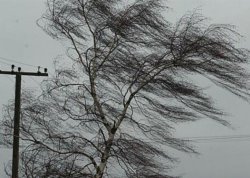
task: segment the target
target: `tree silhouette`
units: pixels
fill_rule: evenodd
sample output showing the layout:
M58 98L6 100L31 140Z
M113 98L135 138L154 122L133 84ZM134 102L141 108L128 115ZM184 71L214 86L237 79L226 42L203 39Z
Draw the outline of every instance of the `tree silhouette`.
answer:
M23 149L22 154L22 176L28 178L37 177L66 178L92 177L96 178L107 177L148 178L170 178L169 171L171 164L175 159L168 152L169 148L189 153L197 153L187 140L175 138L173 134L174 126L179 123L195 121L200 118L209 118L228 126L228 122L222 119L223 112L215 107L212 100L195 81L195 76L203 76L215 84L246 100L249 96L247 82L249 75L244 68L249 56L248 50L235 47L236 39L240 36L231 25L216 24L206 25L207 21L202 15L196 12L183 16L176 24L172 24L160 13L167 9L160 0L137 0L129 2L114 0L47 0L47 11L38 23L51 37L61 41L68 47L67 56L70 60L57 62L55 76L43 83L43 94L38 98L28 92L23 94L21 136ZM11 118L13 108L10 104L6 109L6 119L1 123L5 130L5 138L7 144L13 126Z

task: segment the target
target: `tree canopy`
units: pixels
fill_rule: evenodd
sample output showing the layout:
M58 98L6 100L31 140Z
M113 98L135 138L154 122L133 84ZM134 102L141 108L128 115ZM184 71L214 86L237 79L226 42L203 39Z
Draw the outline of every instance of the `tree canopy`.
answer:
M58 60L55 76L48 80L43 82L43 94L37 98L30 93L23 93L22 106L21 136L23 149L22 154L22 175L27 178L36 177L65 177L69 178L90 177L99 178L103 177L154 178L170 178L169 170L176 159L169 154L169 148L189 153L197 153L187 140L176 138L173 134L174 126L179 123L196 121L201 118L209 118L228 126L228 122L222 119L223 112L216 108L211 97L207 95L194 79L196 75L205 77L218 86L223 88L244 99L248 99L249 95L247 82L250 76L245 69L249 56L248 50L237 47L237 39L241 36L234 30L234 26L225 24L215 24L207 25L207 19L197 12L184 15L175 25L171 23L162 14L167 8L161 0L136 0L127 2L120 0L47 0L47 12L38 22L45 32L55 39L61 41L67 45L67 62ZM5 130L6 145L11 137L13 125L11 120L13 108L10 104L6 109L6 116L1 125Z

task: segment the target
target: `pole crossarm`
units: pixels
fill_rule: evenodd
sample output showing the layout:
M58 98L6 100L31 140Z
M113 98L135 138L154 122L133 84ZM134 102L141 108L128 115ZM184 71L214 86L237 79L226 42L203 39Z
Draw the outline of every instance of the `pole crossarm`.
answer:
M4 71L0 70L0 74L13 75L20 75L35 76L48 76L48 73L36 72L25 72L11 71Z

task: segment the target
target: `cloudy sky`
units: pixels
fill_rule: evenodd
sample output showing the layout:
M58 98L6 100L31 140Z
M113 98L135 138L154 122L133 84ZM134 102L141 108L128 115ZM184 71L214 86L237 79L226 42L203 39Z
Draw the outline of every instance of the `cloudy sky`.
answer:
M208 120L201 120L195 123L179 125L176 129L176 135L179 137L191 138L198 141L193 143L201 155L187 155L177 152L175 156L180 158L179 162L173 170L173 174L181 175L185 178L243 178L250 177L250 171L249 167L250 163L250 108L249 103L241 100L229 93L221 89L215 87L209 83L205 84L209 93L213 95L218 107L229 113L226 119L231 122L232 127L228 128ZM21 66L24 71L37 71L37 66L41 66L48 67L51 72L53 72L53 60L59 55L65 54L63 45L47 36L36 24L36 20L40 18L45 9L45 0L0 0L0 70L9 70L12 63L17 66ZM244 37L240 40L238 45L246 48L250 48L250 24L249 20L250 14L250 0L167 0L170 10L163 15L168 19L173 22L185 13L194 9L198 9L204 15L210 18L210 23L227 23L236 25L237 29ZM8 76L0 75L0 106L7 103L9 99L13 99L14 95L14 84L15 80L13 76ZM0 149L0 178L4 177L4 166L11 157L11 150L4 149ZM38 77L25 77L22 84L24 88L37 88L39 83L43 79ZM223 136L223 139L218 139L218 136ZM196 139L201 136L201 140ZM241 137L236 139L232 137Z

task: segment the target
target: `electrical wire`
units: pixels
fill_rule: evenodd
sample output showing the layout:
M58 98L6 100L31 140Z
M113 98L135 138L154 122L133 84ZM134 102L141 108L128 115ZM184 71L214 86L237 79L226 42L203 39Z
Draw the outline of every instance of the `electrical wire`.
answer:
M175 139L182 139L188 141L201 143L199 142L209 142L211 143L218 142L222 143L227 142L237 142L246 141L250 141L250 134L246 134L244 135L234 135L218 136L210 136L196 137L192 137L178 138ZM0 133L0 135L5 135L2 133ZM141 139L144 141L147 141L145 140Z
M245 135L241 134L243 135L234 135L218 136L207 136L191 137L187 137L187 139L198 140L208 140L212 139L213 140L228 139L233 139L246 138L250 138L250 134L243 134ZM182 139L186 139L185 137Z
M13 59L7 58L0 56L0 60L3 61L12 62L23 65L37 68L38 67L45 69L45 67L37 66L34 65L21 62L18 61Z
M10 66L12 65L3 61L0 61L0 63L6 66ZM1 59L0 58L0 60L1 60Z
M40 69L44 69L48 70L46 69L48 68L40 66L36 66L34 65L21 62L17 62L19 61L13 59L7 58L0 56L0 63L4 64L5 66L9 66L9 68L12 64L13 66L13 62L19 64L26 66L33 67L39 70ZM48 74L50 74L52 76L54 75L48 71L47 70Z
M250 134L247 134L243 135L235 135L219 136L209 136L199 137L195 137L183 138L184 140L188 140L196 142L223 142L240 141L250 141Z
M196 143L207 143L212 142L210 143L219 142L221 143L226 142L237 142L246 141L250 141L250 134L246 134L242 135L234 135L216 136L208 136L190 137L182 137L170 138L173 139L177 139L185 141L188 141ZM140 139L143 141L148 142L152 142L152 140L146 139ZM162 142L159 140L153 140L156 142Z

